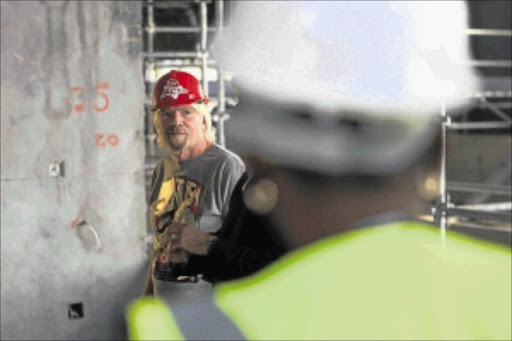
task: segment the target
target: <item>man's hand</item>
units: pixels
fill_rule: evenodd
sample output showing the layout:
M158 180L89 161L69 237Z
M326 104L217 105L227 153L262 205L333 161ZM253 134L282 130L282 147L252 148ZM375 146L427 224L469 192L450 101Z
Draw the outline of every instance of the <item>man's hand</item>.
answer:
M173 253L179 250L183 250L196 255L206 255L208 251L209 243L215 237L208 234L191 225L180 223L175 223L168 227L166 233L168 233L172 252Z
M172 244L169 244L169 247L158 255L158 260L159 264L166 266L168 266L171 264L184 263L188 262L188 254L185 250L179 249L174 249L172 248Z

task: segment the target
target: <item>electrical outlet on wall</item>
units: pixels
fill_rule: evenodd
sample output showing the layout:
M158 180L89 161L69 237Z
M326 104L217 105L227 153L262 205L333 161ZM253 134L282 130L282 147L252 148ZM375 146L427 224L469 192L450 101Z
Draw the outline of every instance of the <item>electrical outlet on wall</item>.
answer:
M79 302L75 303L69 304L68 309L68 318L71 319L80 319L84 317L84 313L83 304L82 302Z
M64 161L56 161L49 164L49 173L50 177L64 177L65 174Z

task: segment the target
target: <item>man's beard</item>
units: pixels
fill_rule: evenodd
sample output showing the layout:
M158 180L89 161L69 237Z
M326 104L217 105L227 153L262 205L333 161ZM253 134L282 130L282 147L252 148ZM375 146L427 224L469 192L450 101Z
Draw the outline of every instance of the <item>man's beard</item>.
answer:
M165 135L168 146L170 147L173 152L178 152L182 150L186 146L188 139L188 135L178 135L177 138L173 138L173 134L177 133L171 129L166 130L166 135Z
M186 135L184 138L177 140L179 139L174 139L170 136L168 134L167 138L168 144L171 148L173 151L178 152L182 150L183 150L187 143L187 139Z

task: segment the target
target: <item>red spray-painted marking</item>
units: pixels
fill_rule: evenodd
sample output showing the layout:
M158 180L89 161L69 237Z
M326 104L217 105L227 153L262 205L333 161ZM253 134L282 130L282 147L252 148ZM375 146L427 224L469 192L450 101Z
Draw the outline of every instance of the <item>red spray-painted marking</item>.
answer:
M74 228L80 220L81 219L81 215L79 214L71 223L72 228Z
M96 85L96 92L94 101L93 108L96 112L104 112L108 109L110 105L110 101L108 96L105 91L101 90L106 90L110 87L108 82L101 82ZM72 93L78 94L79 102L73 106L74 112L79 113L84 112L86 104L84 98L84 88L80 86L73 86L71 89Z
M95 136L96 146L100 147L104 147L107 145L105 144L107 143L103 142L104 134L100 133L96 133Z
M119 138L118 136L114 134L110 134L111 135L108 135L107 140L111 146L117 146L119 143Z
M102 91L97 91L96 94L96 100L94 104L94 110L98 112L102 112L106 111L109 107L109 99L106 93ZM105 82L101 82L103 83L99 83L96 87L96 90L107 89L109 89L109 83ZM98 97L102 98L103 100L103 104L102 106L98 105L97 101Z
M102 133L96 133L95 136L96 146L99 147L105 147L110 146L114 147L118 145L119 143L119 137L115 134L110 134L106 135Z

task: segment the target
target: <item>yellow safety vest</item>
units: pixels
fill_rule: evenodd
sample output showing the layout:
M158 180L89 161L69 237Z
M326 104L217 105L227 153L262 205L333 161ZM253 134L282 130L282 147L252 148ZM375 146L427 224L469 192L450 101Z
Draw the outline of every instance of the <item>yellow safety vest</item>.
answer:
M129 336L131 340L208 338L215 339L252 339L259 340L282 339L305 340L357 339L370 340L411 340L416 339L469 340L512 339L512 297L512 255L510 249L454 233L447 232L445 244L441 242L439 230L425 224L413 223L394 223L381 226L361 229L324 239L289 254L255 275L218 286L215 290L213 300L187 310L177 306L170 307L160 299L143 299L133 303L127 310Z

